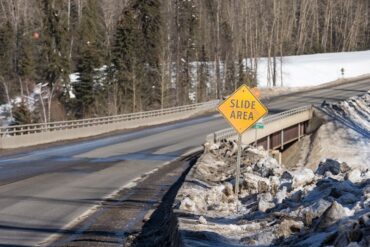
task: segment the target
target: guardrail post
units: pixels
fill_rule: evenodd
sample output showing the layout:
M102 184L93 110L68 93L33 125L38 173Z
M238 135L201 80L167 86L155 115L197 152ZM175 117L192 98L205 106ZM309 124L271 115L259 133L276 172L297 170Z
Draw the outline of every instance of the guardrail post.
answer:
M301 133L301 128L299 127L301 127L299 122L298 125L298 141L300 141Z

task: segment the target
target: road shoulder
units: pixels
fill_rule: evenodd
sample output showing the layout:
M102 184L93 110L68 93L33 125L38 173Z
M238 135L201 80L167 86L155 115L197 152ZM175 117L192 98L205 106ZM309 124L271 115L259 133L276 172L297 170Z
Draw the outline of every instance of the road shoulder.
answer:
M153 239L163 242L165 239L152 238L154 236L162 236L162 238L170 238L163 233L164 227L168 222L169 215L167 211L171 211L172 204L178 189L181 185L183 180L190 168L197 158L200 153L196 153L185 157L181 158L162 167L147 176L137 183L137 186L124 189L111 198L103 202L99 208L91 215L76 225L71 229L64 230L58 239L52 243L46 243L46 245L57 246L132 246L132 244L139 246L147 246L149 238L151 246L155 246Z

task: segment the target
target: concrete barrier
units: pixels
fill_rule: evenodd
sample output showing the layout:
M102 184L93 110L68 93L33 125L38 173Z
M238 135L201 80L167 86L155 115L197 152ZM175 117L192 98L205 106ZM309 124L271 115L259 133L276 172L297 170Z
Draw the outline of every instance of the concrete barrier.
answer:
M290 110L274 115L270 115L265 118L263 122L265 126L261 129L256 130L252 128L243 133L242 138L242 144L247 145L252 144L256 139L259 140L266 137L295 125L306 122L312 118L313 110L311 106L302 107ZM237 137L237 133L231 128L221 130L207 136L207 142L216 142L222 139L230 139L235 140ZM301 134L300 129L297 133L297 138Z
M200 113L211 110L216 108L218 101L213 101L209 102L153 111L121 115L109 117L98 118L70 121L57 122L45 124L39 124L15 126L4 128L0 128L0 149L9 149L29 146L54 142L94 136L114 131L156 125L179 120L185 119Z

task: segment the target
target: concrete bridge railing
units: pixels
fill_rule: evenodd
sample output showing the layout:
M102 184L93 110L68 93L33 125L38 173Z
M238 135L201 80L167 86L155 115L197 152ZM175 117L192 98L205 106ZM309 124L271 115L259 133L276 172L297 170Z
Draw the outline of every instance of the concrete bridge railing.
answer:
M268 116L263 119L264 127L263 129L248 129L242 136L242 142L245 146L251 144L257 141L259 145L263 145L267 149L274 149L283 146L292 141L300 138L304 134L307 123L312 117L313 111L312 106L305 106ZM228 139L232 140L237 138L237 133L231 128L218 131L207 136L207 142L217 142L223 139Z
M111 116L78 120L54 122L37 124L20 125L16 126L0 127L0 149L5 149L16 148L73 139L88 137L106 133L118 130L127 129L159 124L183 119L187 118L195 114L215 109L219 102L218 100L206 102L158 110Z

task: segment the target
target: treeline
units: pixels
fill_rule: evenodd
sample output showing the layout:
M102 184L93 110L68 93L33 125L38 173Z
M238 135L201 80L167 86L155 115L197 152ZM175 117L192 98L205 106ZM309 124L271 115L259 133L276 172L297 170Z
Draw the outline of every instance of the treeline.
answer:
M31 116L25 122L38 122L108 115L140 111L204 101L228 94L243 83L255 85L259 57L268 57L268 79L272 86L276 86L277 62L281 56L286 55L362 50L370 48L370 4L368 0L176 0L0 0L0 103L5 103L18 94L27 99L36 83L42 83L44 87ZM71 83L70 73L77 73L77 80Z

